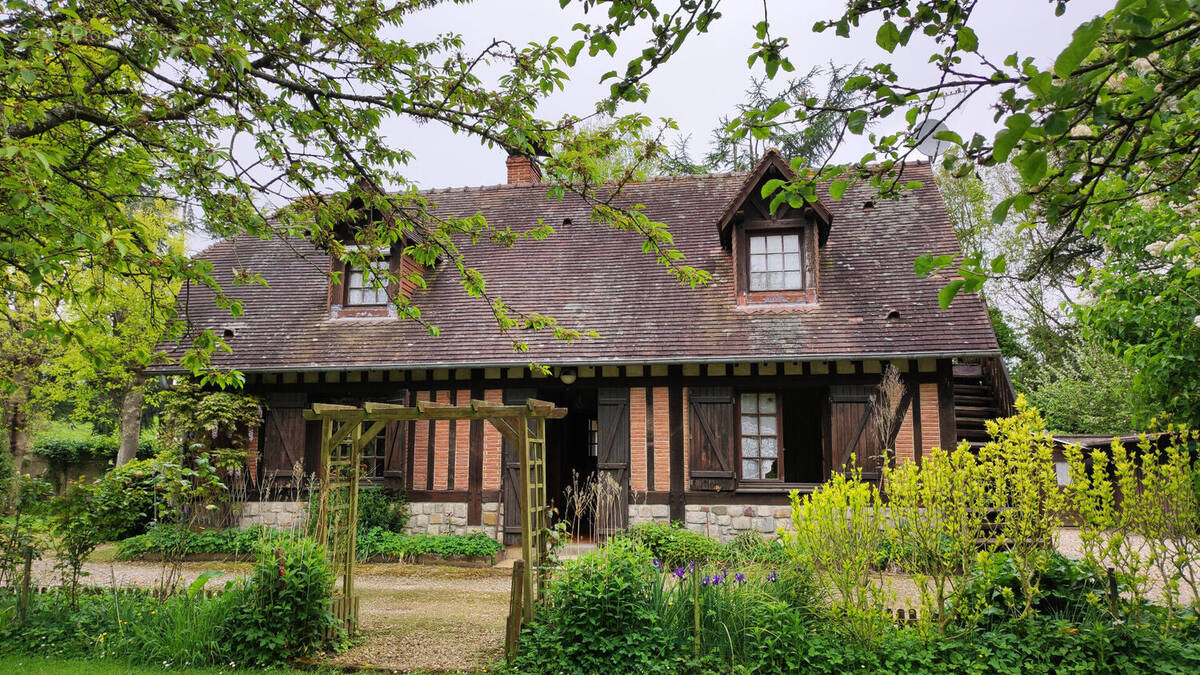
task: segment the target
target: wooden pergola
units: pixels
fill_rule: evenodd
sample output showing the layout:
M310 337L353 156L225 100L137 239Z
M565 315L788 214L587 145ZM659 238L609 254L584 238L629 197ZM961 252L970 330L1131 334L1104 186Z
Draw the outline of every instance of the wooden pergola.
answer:
M334 602L334 614L352 631L357 624L358 604L354 591L355 550L361 451L391 422L408 421L482 419L487 421L516 447L520 461L521 540L524 564L522 581L522 621L531 619L534 605L541 594L541 574L547 553L546 538L549 514L546 491L546 455L545 420L565 418L567 410L547 401L528 399L525 404L509 405L474 399L466 406L419 400L415 406L370 402L357 406L315 403L304 415L305 419L321 422L320 488L316 536L321 545L328 549L336 580L341 579L341 595ZM334 503L331 497L344 491L345 502Z

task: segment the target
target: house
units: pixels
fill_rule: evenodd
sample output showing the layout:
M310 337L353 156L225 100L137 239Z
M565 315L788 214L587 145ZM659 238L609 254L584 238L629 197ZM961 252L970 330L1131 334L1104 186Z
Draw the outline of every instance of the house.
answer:
M765 181L792 176L787 163L772 150L748 173L658 179L627 186L620 197L668 226L689 264L712 273L712 283L692 290L679 284L640 249L640 237L589 223L589 208L579 199L551 200L528 159L509 157L509 184L427 192L440 214L465 216L481 212L494 224L521 230L545 221L558 231L543 241L523 240L511 249L480 243L467 252L494 292L520 310L536 310L601 336L568 343L533 336L528 354L513 352L510 336L500 335L486 303L466 296L453 269L423 269L427 289L403 288L442 334L432 338L420 324L395 318L384 293L363 285L361 273L344 269L344 285L331 285L329 270L345 266L305 241L244 238L218 243L202 253L220 274L245 266L266 276L270 288L225 286L244 301L245 313L234 325L200 287L191 289L188 309L195 326L216 329L234 349L215 361L246 373L246 391L265 397L266 422L256 438L261 456L254 471L263 486L290 478L296 465L313 472L319 448L318 430L301 415L312 403L519 401L536 396L569 409L566 419L549 422L548 492L560 507L573 476L609 476L627 493L619 524L671 519L724 538L752 528L768 533L784 522L790 489L810 490L852 459L869 474L878 470L882 448L891 447L898 461L919 460L926 449L982 433L982 419L997 412L999 348L983 301L970 294L939 310L937 295L946 278L917 278L912 263L922 253L956 253L956 239L928 163L905 164L903 178L924 184L893 200L878 199L870 186L851 187L843 197L770 213L760 194ZM479 420L393 423L363 455L364 480L407 491L416 531L485 531L510 540L520 532L515 482L517 457L494 429ZM887 429L875 423L873 396L887 367L897 368L907 391ZM400 270L415 264L396 247L389 264ZM529 371L530 359L551 367L550 376Z

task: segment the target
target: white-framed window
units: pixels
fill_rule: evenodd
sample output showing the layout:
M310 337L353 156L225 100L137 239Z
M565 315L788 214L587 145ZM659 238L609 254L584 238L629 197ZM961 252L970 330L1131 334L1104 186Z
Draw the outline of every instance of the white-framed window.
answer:
M750 233L748 237L749 287L750 291L799 290L804 288L801 246L801 233L797 231L781 233Z
M741 476L743 480L777 480L781 478L780 463L780 451L779 408L778 395L773 392L747 392L740 395Z
M383 305L388 303L388 299L386 287L378 287L375 282L384 276L388 270L388 264L386 260L372 262L371 265L375 272L375 275L368 274L364 268L355 266L348 266L346 274L346 306L365 305Z

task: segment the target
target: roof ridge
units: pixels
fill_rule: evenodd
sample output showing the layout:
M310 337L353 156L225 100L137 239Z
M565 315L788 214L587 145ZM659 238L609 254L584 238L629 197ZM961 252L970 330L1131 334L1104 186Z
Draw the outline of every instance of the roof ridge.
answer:
M461 192L477 192L524 188L551 187L557 183L551 182L532 183L525 182L521 183L505 183L471 186L455 186L420 189L417 194L441 194ZM626 182L624 187L666 182L680 182L692 180L732 177L737 177L747 175L748 171L731 171L727 172L712 172L697 174L686 174L659 176L650 177L644 180ZM595 187L615 186L617 181L608 181Z

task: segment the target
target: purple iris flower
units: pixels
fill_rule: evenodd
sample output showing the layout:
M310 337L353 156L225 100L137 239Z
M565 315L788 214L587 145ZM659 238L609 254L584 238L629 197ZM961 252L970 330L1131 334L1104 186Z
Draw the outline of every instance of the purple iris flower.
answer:
M775 583L778 579L778 574L776 570L772 570L772 572L768 574L767 579L768 582Z
M718 574L714 574L711 580L711 584L715 586L720 585L724 582L724 577Z
M687 572L684 568L676 568L673 573L678 579L682 579L686 576Z
M745 575L739 572L735 576L735 580L740 584L745 583L746 581Z
M701 586L708 586L710 582L707 576L705 576L700 579ZM713 583L716 584L716 578L714 575Z
M658 559L654 559L653 562L654 567L658 570L661 571L663 570L663 566L662 562Z
M692 560L689 565L690 571L695 571L696 565L696 561Z

